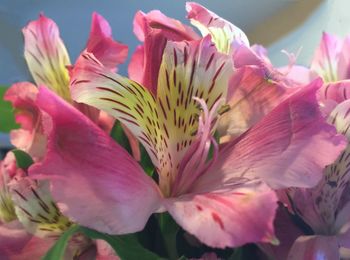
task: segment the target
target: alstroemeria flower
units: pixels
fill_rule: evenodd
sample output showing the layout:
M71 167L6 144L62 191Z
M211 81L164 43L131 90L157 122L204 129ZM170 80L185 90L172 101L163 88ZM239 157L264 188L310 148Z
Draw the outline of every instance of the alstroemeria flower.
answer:
M286 100L242 136L219 150L213 136L221 104L226 101L230 78L233 68L230 55L218 52L210 36L199 40L180 42L167 41L159 70L156 93L133 81L112 72L101 64L92 53L84 53L72 72L72 99L106 111L126 125L147 150L157 170L159 177L159 186L154 182L127 153L108 136L81 114L42 87L38 96L38 104L52 119L47 130L49 134L48 152L44 161L30 168L31 174L45 174L51 181L51 191L63 213L83 225L111 234L122 234L141 230L153 212L167 210L182 227L208 245L214 247L238 246L250 242L274 240L272 224L276 207L276 196L272 189L293 186L309 187L316 184L320 176L303 174L311 169L317 170L334 160L343 147L343 138L335 135L335 129L325 122L318 109L315 94L322 81L317 81ZM208 155L211 144L215 150L213 159L209 160ZM80 190L79 194L75 193L71 186ZM313 152L314 148L318 151L317 157Z
M38 19L29 23L23 30L25 45L25 50L24 54L30 71L37 85L44 85L51 89L69 102L72 102L69 89L69 83L70 77L67 67L71 66L70 60L64 44L60 37L59 30L54 21L41 14ZM13 145L29 153L35 158L39 159L45 152L46 139L42 132L41 117L35 104L37 89L34 85L28 82L21 82L13 85L6 93L4 99L12 102L12 104L16 109L16 121L22 125L20 129L11 131L11 141ZM86 50L94 53L104 65L114 71L117 65L125 61L128 49L126 45L121 44L113 40L110 26L106 20L95 12L92 17L92 21L90 35L87 43ZM89 108L86 106L76 106L83 111L94 121L109 132L113 124L113 120L102 112L100 115L96 109Z

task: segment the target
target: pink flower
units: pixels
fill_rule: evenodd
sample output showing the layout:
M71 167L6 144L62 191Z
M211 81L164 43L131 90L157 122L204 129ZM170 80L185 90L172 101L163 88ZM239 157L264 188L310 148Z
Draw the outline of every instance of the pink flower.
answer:
M30 169L30 175L44 175L51 180L51 191L62 212L78 223L111 234L124 234L141 230L152 213L167 210L180 226L209 246L222 248L238 246L250 242L264 241L269 242L274 241L273 222L277 199L273 190L292 186L307 187L314 186L321 176L315 173L334 160L344 146L343 137L335 135L335 129L326 123L319 111L315 95L322 82L318 80L286 99L241 136L221 147L217 145L213 137L222 103L227 101L229 90L229 81L233 69L231 56L217 51L211 40L211 36L198 40L177 42L167 41L157 75L158 85L146 88L135 82L112 72L90 53L85 52L72 72L71 90L73 99L106 111L125 124L147 150L158 173L159 185L146 175L137 163L123 149L79 112L44 88L40 89L37 102L39 107L51 117L46 128L49 138L47 154L43 162L37 164ZM215 151L212 160L208 156L211 145ZM312 153L316 149L318 154Z
M38 20L30 22L23 30L25 45L25 57L30 71L37 85L44 85L51 89L69 102L72 102L69 90L69 72L67 67L71 65L67 51L61 38L60 37L58 28L54 21L41 14ZM16 110L16 121L22 125L20 129L11 131L11 141L13 145L31 154L34 158L39 159L45 153L46 139L42 131L41 116L35 103L36 101L37 87L27 81L14 84L5 95L5 100L11 101ZM126 45L121 44L113 40L111 30L109 24L103 17L96 13L93 13L92 20L91 30L86 50L95 54L104 65L114 71L117 65L125 61L128 49ZM105 114L85 105L78 105L76 106L109 133L115 121Z

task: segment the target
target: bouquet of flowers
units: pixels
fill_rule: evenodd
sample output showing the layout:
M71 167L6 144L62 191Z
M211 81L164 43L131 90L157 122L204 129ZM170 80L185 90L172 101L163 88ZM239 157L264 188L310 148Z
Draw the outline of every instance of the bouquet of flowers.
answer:
M7 89L2 88L0 131L10 131L10 140L14 147L0 163L0 259L293 259L336 259L350 257L350 150L347 146L350 130L350 38L343 39L324 33L310 66L299 66L295 55L285 52L289 60L285 67L273 67L264 46L252 45L242 30L197 3L189 2L186 6L187 16L193 27L166 16L156 9L148 13L136 12L133 31L141 42L134 52L128 65L128 75L119 75L117 67L127 59L128 47L112 38L111 27L101 15L93 13L90 35L85 47L75 62L71 62L55 21L42 14L23 29L25 51L24 56L34 81L16 83Z

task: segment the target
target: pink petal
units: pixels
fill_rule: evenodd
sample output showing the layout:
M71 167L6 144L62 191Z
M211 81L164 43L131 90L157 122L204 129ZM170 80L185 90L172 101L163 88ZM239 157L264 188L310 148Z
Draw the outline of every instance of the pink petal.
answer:
M330 100L337 102L335 103L340 103L350 98L350 80L343 80L339 81L330 83L325 83L322 87L319 92L320 101L324 103Z
M203 243L211 247L216 247L220 248L241 246L246 243L263 241L270 242L274 239L273 230L273 221L277 205L275 193L264 184L263 183L244 183L241 185L232 185L224 188L201 193L193 193L181 196L177 198L169 198L164 201L164 205L178 224L188 232L195 236Z
M137 82L142 82L143 80L143 74L144 66L145 60L144 62L145 56L145 54L144 45L139 45L134 52L130 60L130 62L128 68L128 74L130 78Z
M350 36L347 36L343 41L343 45L339 55L338 68L338 73L339 79L343 80L346 79L350 79Z
M102 16L95 12L94 12L92 16L92 21L90 34L86 49L89 52L93 53L97 59L107 67L111 69L111 70L115 70L117 65L122 63L126 60L128 52L128 46L113 40L112 36L112 32L109 23Z
M167 17L160 12L156 10L146 14L140 11L136 13L134 20L134 32L139 39L139 40L144 42L143 47L138 47L135 54L132 57L129 67L130 78L142 84L154 93L156 93L158 79L158 75L163 53L167 40L177 41L198 39L199 38L190 27L183 25L179 21Z
M198 28L201 32L204 37L208 34L212 35L212 39L219 51L226 53L228 53L233 50L233 45L242 44L249 46L249 42L247 37L242 30L237 27L204 7L194 2L186 2L186 8L188 15L187 17L190 19L192 24Z
M339 252L339 248L336 237L332 236L300 236L295 242L288 256L287 260L309 260L330 259L340 259Z
M42 84L48 87L67 100L70 101L69 87L69 75L66 66L70 65L69 56L62 40L60 37L58 28L54 21L41 14L38 19L29 23L23 30L25 45L25 50L24 54L30 71L37 85L41 85Z
M338 37L324 32L320 43L314 54L314 56L311 65L311 69L315 72L320 76L322 76L325 82L330 82L340 80L338 72L338 67L339 56L342 46L342 41Z
M149 217L158 207L160 195L157 187L153 180L146 175L134 159L99 128L74 108L61 100L45 88L40 88L37 100L39 107L47 113L51 119L47 129L49 135L48 152L43 162L33 166L29 169L31 175L45 176L51 180L51 192L63 214L82 225L110 234L121 234L139 231L143 228Z
M21 125L21 129L12 130L10 134L12 144L16 147L25 151L35 158L39 159L44 155L46 147L46 138L43 132L41 124L41 115L36 103L36 97L39 90L34 85L28 82L21 82L12 85L5 94L4 99L11 102L16 111L15 112L16 122Z
M8 224L0 224L0 258L4 260L20 260L35 259L39 259L44 256L47 251L51 248L55 241L52 239L44 239L32 236L32 235L26 232L18 221L15 221Z
M254 125L264 117L268 113L280 103L294 92L298 90L297 88L287 88L280 84L267 80L263 69L255 66L244 66L235 71L230 83L230 84L236 87L231 94L232 98L229 100L230 110L222 115L220 119L218 129L221 135L238 136Z
M207 187L233 181L238 177L243 176L250 178L260 178L272 187L277 189L291 186L312 187L320 180L323 168L334 161L339 154L344 149L345 143L344 137L336 134L335 128L326 123L320 112L315 95L316 92L323 82L317 79L307 87L287 99L274 109L257 124L239 138L227 144L219 154L219 158L198 183L198 186Z

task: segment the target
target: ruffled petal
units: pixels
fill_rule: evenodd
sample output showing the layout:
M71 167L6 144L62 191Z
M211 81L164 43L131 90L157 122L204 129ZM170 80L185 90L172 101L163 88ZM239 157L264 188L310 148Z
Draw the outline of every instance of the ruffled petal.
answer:
M211 247L223 248L228 247L236 247L251 242L269 242L274 241L273 225L273 221L277 205L275 193L265 185L257 182L252 183L244 182L240 185L233 185L224 189L212 190L211 192L193 193L181 196L177 198L169 198L164 201L164 205L178 224L188 232L195 236L203 243Z
M344 148L346 144L343 136L337 135L334 127L326 123L319 109L315 95L322 82L317 79L309 86L287 99L274 109L257 124L236 140L228 143L219 154L218 159L203 177L198 184L207 187L233 181L238 177L254 178L260 178L272 187L277 189L291 186L312 187L320 180L322 171L325 166L333 162Z
M12 85L5 94L4 99L11 102L13 107L16 109L15 114L16 122L21 125L21 129L12 130L10 134L11 143L16 147L25 151L35 158L40 158L44 155L46 147L46 138L43 132L41 121L41 115L36 103L36 97L39 90L34 85L28 82L21 82Z
M342 46L342 41L338 37L324 32L320 43L318 47L315 52L311 65L311 69L324 79L325 82L333 82L339 80L338 69L339 54L341 50Z
M41 14L38 19L29 23L23 30L25 45L25 50L24 54L30 71L37 85L45 85L54 91L66 100L70 101L69 86L69 74L66 66L70 65L69 56L62 40L60 37L58 28L54 21Z
M295 242L287 258L289 260L309 260L330 259L340 259L339 248L336 237L332 236L300 236Z
M43 162L33 165L29 170L30 175L51 179L51 192L61 212L72 220L82 225L110 234L121 234L134 232L142 230L150 215L158 208L160 196L158 188L151 178L147 176L133 158L103 131L73 107L61 100L47 89L41 88L37 99L38 106L49 115L47 131L49 135L48 152Z
M102 16L95 12L94 12L92 16L92 21L90 34L86 49L89 52L93 53L96 58L105 66L115 71L117 65L122 63L126 60L128 52L128 46L113 40L112 36L112 32L109 23Z
M192 2L186 2L186 8L188 15L187 17L190 19L191 23L199 29L203 36L210 34L214 43L219 51L224 53L228 53L232 51L234 44L243 44L249 47L249 42L247 37L243 31L234 25L222 18L218 16L204 7L196 3Z

